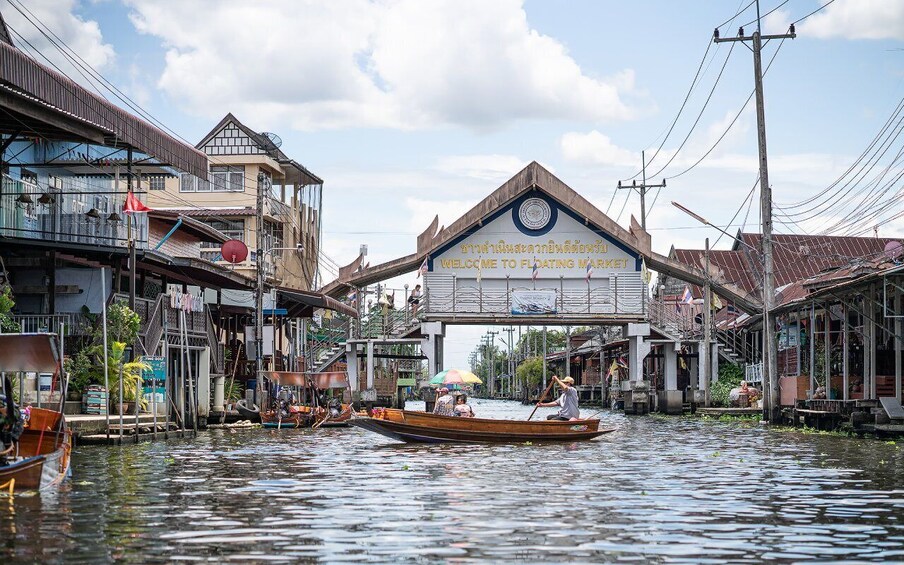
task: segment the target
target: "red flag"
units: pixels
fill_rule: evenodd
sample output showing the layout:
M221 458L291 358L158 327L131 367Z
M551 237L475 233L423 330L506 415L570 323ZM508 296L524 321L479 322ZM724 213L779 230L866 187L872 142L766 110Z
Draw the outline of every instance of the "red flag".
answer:
M123 211L127 214L134 213L146 213L152 210L145 205L129 190L125 203Z

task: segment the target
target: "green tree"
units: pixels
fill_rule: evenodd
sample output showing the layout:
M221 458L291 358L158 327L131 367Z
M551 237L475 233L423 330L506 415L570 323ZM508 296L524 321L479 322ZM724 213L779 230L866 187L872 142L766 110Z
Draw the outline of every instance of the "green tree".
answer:
M5 285L0 293L0 330L4 333L19 333L20 329L19 325L13 320L11 312L15 305L12 295L12 291L10 287Z
M719 378L717 382L712 385L710 392L711 399L714 405L727 407L730 403L729 396L731 389L739 387L744 377L744 370L740 365L732 363L724 363L719 366Z
M542 354L543 349L543 333L542 329L531 328L522 334L521 338L517 342L516 349L520 351L535 351L539 354ZM557 330L547 330L547 352L557 351L565 349L565 332Z
M516 372L518 379L522 382L526 382L533 388L542 381L543 369L543 358L539 356L526 358L517 368Z
M121 388L124 402L134 402L140 398L141 406L146 407L146 400L138 395L138 389L141 384L141 370L150 370L150 365L141 361L125 362L125 355L126 343L115 341L110 344L108 355L108 377L110 385L110 397L112 401L118 402Z
M112 341L124 342L129 346L136 344L139 332L141 320L139 315L130 309L127 305L120 303L115 303L107 309L107 323L108 339ZM99 341L102 342L102 333Z

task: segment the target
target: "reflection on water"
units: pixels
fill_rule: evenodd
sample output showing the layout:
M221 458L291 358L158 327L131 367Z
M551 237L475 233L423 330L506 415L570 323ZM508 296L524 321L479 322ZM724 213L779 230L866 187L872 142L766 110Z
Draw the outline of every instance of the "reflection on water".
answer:
M592 562L632 557L658 561L838 559L888 561L904 560L904 476L898 472L904 460L904 448L886 442L782 433L739 424L706 422L688 418L628 417L604 413L603 418L620 429L591 442L551 445L403 445L358 429L212 431L194 440L114 448L82 447L74 451L74 477L53 497L17 498L14 509L0 498L0 545L4 562L166 562L193 560L250 562L349 561L471 561ZM514 403L475 400L478 415L524 419L531 409Z

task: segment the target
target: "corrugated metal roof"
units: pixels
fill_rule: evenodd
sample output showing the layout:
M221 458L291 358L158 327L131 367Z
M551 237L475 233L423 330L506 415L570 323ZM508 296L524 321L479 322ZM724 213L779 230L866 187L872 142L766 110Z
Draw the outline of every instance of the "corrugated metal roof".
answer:
M751 271L748 260L745 253L741 251L721 250L710 250L710 264L721 271L725 280L733 283L748 292L755 295L760 292L759 276ZM683 263L697 267L702 269L705 263L704 250L674 249L674 258ZM701 297L702 293L698 287L691 286L695 297Z
M207 178L208 162L206 155L188 144L180 142L149 123L95 95L63 75L37 62L8 43L0 41L0 81L32 102L39 101L44 108L95 125L107 133L119 144L123 144L154 157L178 169L202 178Z
M776 289L790 285L783 293L788 297L781 301L794 300L803 292L801 285L792 285L812 278L822 273L852 267L852 262L874 260L882 255L886 244L895 239L885 238L821 236L789 234L774 234L773 241ZM724 277L752 294L761 293L761 282L762 273L758 255L736 242L733 250L710 250L710 263L722 270ZM673 257L680 262L700 268L704 265L704 250L673 249ZM760 249L762 237L760 233L743 233L738 236L747 245L755 249ZM691 286L696 297L701 295L699 288Z
M243 207L239 208L162 208L162 210L177 212L186 216L216 219L220 217L235 217L250 216L255 214L254 209L249 207Z
M826 270L835 269L849 265L852 259L873 259L881 255L886 244L895 239L885 238L831 236L820 236L789 234L773 234L773 241L776 287L811 277ZM756 249L760 249L762 237L760 233L743 233L739 236L743 242ZM741 244L735 243L735 249L739 248Z

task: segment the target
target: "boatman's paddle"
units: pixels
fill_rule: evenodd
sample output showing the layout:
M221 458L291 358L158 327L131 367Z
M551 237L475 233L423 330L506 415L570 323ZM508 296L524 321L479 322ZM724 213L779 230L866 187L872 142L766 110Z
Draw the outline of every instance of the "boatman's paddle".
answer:
M529 416L528 421L530 421L538 408L540 403L542 403L551 389L555 383L555 377L550 382L534 409Z

